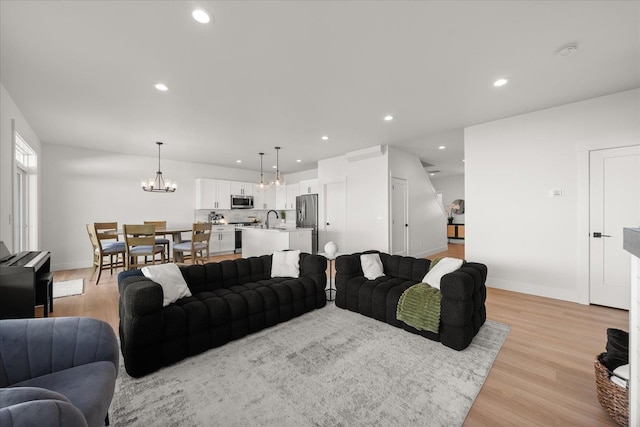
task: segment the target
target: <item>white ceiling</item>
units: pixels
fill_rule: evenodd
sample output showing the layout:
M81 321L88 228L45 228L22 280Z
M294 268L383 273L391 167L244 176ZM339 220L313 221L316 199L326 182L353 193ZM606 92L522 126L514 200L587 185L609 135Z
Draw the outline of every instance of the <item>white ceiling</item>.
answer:
M259 152L265 151L265 170L275 159L274 146L280 145L280 169L285 173L317 168L317 160L373 145L390 144L413 153L445 174L463 173L463 127L633 88L640 87L640 5L639 1L353 1L0 1L0 79L43 142L93 148L155 157L157 140L164 141L162 158L259 170ZM579 52L571 58L554 57L554 50L568 42L578 42ZM198 5L213 14L214 22L204 25L193 21L191 11ZM510 77L510 85L494 89L492 82L501 76ZM162 94L153 87L156 82L166 83L170 90ZM386 113L396 116L392 122L382 121Z

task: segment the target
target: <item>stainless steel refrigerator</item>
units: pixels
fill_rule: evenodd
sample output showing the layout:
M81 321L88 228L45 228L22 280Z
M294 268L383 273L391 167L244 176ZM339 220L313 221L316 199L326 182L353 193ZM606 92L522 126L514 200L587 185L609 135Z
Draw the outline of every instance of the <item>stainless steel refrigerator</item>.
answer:
M318 194L311 194L309 195L296 196L296 226L304 228L312 228L312 253L315 254L318 252Z

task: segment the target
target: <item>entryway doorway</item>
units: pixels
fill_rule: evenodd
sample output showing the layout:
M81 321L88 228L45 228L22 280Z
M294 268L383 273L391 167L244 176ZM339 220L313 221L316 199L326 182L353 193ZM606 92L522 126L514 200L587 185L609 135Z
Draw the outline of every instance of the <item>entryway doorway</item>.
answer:
M408 253L408 225L407 192L407 185L406 180L394 177L392 180L392 186L391 197L392 201L391 224L391 253L394 255L401 255L406 256Z
M600 305L628 310L630 305L630 265L629 254L623 250L623 227L640 227L640 146L617 148L591 151L589 158L589 268L590 303Z
M18 132L14 132L15 171L14 180L14 212L13 216L14 230L14 252L37 250L38 233L37 226L38 222L37 213L37 156L35 152Z

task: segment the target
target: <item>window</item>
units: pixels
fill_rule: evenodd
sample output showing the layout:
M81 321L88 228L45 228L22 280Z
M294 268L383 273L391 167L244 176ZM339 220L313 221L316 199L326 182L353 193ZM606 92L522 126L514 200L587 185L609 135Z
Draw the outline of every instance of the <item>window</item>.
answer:
M35 250L37 246L37 156L35 152L20 135L16 131L15 136L15 158L16 162L15 177L14 228L14 248L18 251Z

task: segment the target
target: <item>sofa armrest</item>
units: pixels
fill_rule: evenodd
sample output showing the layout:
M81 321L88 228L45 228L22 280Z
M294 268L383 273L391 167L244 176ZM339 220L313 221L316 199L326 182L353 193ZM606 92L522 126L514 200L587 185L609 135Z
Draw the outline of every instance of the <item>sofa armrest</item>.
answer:
M60 318L16 319L0 320L0 386L6 386L22 381L73 367L98 361L109 361L113 364L117 373L119 362L119 353L117 340L114 332L110 325L101 320L83 317L64 317Z
M161 285L144 276L128 277L119 282L120 304L120 315L121 319L125 316L140 316L161 311L164 297Z
M351 254L347 255L342 255L337 257L335 261L336 277L336 287L338 287L339 283L345 283L349 280L355 277L363 275L360 260L359 254Z
M301 257L300 268L300 276L309 278L313 280L316 286L319 291L324 291L327 282L326 277L327 262L324 256L307 254L303 257Z
M458 270L442 277L440 288L442 296L441 305L441 320L440 329L441 341L444 345L457 350L461 350L467 347L486 319L486 310L484 305L486 298L486 288L485 283L487 270L485 265L476 263L466 263Z
M56 392L40 388L30 387L12 387L0 389L0 425L4 427L35 425L47 427L52 426L58 426L85 427L87 423L81 411L77 408L64 396Z

